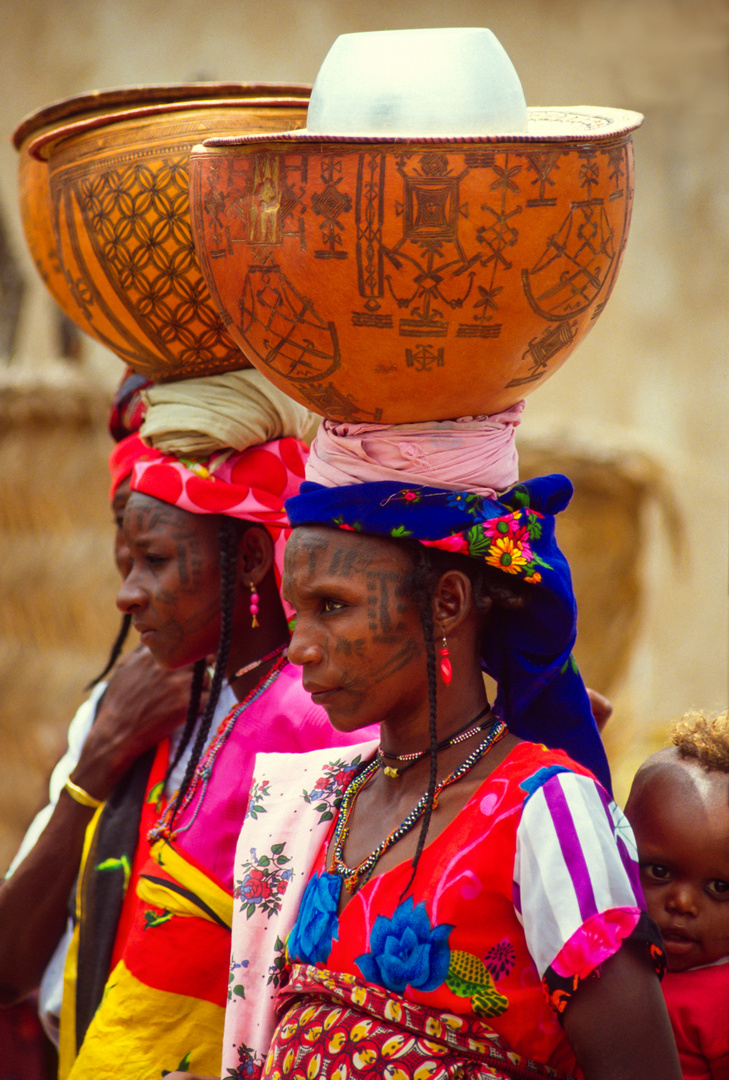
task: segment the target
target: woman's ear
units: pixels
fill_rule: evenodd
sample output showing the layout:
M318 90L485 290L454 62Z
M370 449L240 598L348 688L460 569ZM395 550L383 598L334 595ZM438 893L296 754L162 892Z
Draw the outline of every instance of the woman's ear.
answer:
M272 569L274 561L274 543L269 533L263 526L251 525L241 535L238 546L237 565L238 578L246 586L259 585L266 577Z
M436 585L433 601L434 606L433 613L435 626L439 632L451 633L454 629L463 623L475 609L472 582L468 575L462 571L453 569L442 574Z

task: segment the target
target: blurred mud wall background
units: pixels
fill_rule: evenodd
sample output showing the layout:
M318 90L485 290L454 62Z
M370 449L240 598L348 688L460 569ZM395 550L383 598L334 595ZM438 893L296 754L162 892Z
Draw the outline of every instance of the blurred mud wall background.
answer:
M42 803L47 772L63 749L65 730L87 682L102 665L118 625L106 477L106 404L122 370L121 362L61 321L29 259L19 224L12 130L25 115L60 98L113 86L195 80L312 81L329 45L340 32L420 26L489 26L516 63L529 105L599 104L641 110L647 119L636 135L636 197L632 230L621 276L598 325L564 367L529 399L519 438L523 475L560 469L572 476L578 492L559 533L573 563L581 613L578 658L589 683L612 697L616 712L605 733L619 797L624 798L633 768L662 739L668 724L687 708L727 706L727 472L729 435L727 351L729 226L728 187L727 5L721 0L452 0L448 4L416 0L271 0L263 5L244 0L157 0L5 0L0 89L0 543L0 870L4 869L32 812Z

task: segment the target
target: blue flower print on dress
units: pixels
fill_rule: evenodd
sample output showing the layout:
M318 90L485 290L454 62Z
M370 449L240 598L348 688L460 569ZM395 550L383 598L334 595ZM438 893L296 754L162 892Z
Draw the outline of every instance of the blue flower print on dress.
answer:
M379 915L375 920L370 939L370 951L357 957L356 962L366 980L401 994L407 985L422 991L431 991L442 984L447 977L450 961L449 936L453 926L449 924L441 924L432 928L423 901L414 907L413 897L409 897L395 909L392 919Z
M319 962L325 962L331 950L332 941L336 936L338 923L337 908L341 887L341 879L334 875L323 872L310 880L303 895L296 922L287 941L287 952L291 961L312 964Z

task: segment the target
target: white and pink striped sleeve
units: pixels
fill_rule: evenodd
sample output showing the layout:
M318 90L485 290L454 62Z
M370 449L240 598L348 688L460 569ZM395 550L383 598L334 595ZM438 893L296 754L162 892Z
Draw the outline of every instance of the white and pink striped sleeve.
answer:
M593 778L553 765L542 769L529 780L529 791L518 830L514 872L514 903L524 928L527 944L541 979L548 971L573 982L583 978L617 950L646 918L638 874L637 852L632 831L621 810Z

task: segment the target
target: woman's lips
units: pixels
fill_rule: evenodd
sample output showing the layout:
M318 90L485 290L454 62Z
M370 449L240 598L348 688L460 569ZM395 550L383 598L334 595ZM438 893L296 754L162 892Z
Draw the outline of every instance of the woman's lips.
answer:
M311 695L312 699L315 703L323 706L327 704L338 691L338 688L314 688L304 687Z

